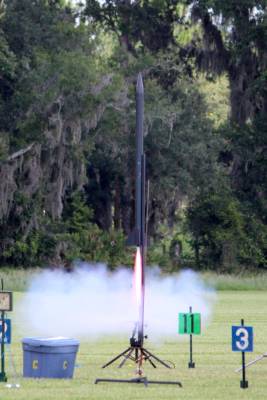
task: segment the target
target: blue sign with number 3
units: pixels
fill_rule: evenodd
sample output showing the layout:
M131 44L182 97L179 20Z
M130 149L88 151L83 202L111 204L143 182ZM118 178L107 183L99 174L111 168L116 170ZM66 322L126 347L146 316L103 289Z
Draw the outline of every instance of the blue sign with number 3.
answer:
M232 326L232 351L251 352L253 351L253 327L245 326Z

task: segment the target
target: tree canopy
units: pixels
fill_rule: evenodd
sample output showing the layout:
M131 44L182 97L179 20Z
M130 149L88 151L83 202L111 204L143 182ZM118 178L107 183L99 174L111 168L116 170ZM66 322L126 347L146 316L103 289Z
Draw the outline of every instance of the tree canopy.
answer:
M134 176L135 84L137 73L142 71L145 87L145 149L147 156L147 177L149 181L148 220L150 243L148 262L175 269L189 265L198 268L237 271L241 268L266 268L267 245L266 162L267 115L266 68L266 14L267 2L263 0L226 1L212 0L146 0L142 1L88 0L83 5L60 0L11 0L0 2L0 214L0 264L20 265L68 264L77 259L107 262L111 267L132 261L124 241L134 224Z

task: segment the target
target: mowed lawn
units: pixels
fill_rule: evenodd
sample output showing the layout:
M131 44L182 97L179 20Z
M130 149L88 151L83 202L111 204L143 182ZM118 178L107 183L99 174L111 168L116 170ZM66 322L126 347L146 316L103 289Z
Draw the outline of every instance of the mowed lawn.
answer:
M145 364L145 375L148 379L163 380L180 380L184 387L161 385L152 385L145 387L140 384L100 383L95 386L94 382L97 377L118 378L134 378L134 364L130 361L120 370L114 365L102 370L101 366L111 358L128 346L128 338L118 340L108 337L96 343L88 342L81 342L74 376L73 380L40 379L36 380L22 378L22 353L20 329L14 325L13 340L11 349L19 378L15 378L7 357L7 363L9 383L18 382L22 386L18 389L5 388L5 383L0 383L0 399L51 400L63 399L72 400L86 399L99 400L176 399L212 400L219 399L267 399L267 358L247 369L248 389L240 389L240 374L233 372L241 363L241 354L231 352L231 325L239 325L241 317L245 319L245 324L254 326L254 353L247 353L247 361L267 351L267 291L223 291L218 293L217 300L212 320L200 336L194 338L194 360L196 364L196 369L188 369L188 340L184 341L179 340L177 334L171 339L166 340L160 345L156 345L148 340L145 346L164 360L169 360L175 362L176 368L171 370L160 366L154 370L149 364Z

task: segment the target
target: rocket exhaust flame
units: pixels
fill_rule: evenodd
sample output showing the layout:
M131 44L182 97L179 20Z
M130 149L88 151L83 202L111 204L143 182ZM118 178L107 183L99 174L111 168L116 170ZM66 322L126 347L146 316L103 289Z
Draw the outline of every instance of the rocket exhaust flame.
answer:
M132 343L142 349L144 337L144 265L142 257L142 253L141 248L137 245L136 251L134 269L134 285L135 297L138 315L136 325L134 332L132 336ZM136 358L136 362L138 366L137 371L137 375L142 375L142 362L144 357L141 350L140 356ZM137 333L137 338L135 337Z
M140 247L137 247L136 251L134 269L134 287L135 299L138 309L139 310L142 303L142 261Z

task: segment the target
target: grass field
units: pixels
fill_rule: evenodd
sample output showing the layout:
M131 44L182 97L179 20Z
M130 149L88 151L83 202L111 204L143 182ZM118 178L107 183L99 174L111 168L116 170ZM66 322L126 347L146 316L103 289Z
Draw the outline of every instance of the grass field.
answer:
M0 383L0 399L37 400L77 400L81 399L102 400L118 400L123 399L132 400L145 399L149 400L162 399L196 399L200 400L233 399L265 399L267 395L267 358L248 369L247 376L249 383L249 389L243 390L239 388L240 374L233 372L241 363L241 354L231 352L231 325L239 323L241 318L245 318L245 324L254 326L254 353L247 353L247 362L267 350L267 291L220 291L218 297L212 321L206 328L202 335L194 338L194 360L197 364L195 369L188 369L188 340L180 341L177 336L164 341L161 345L156 345L148 340L146 347L165 360L171 360L176 364L176 368L171 370L160 367L154 370L150 365L145 365L145 374L149 379L168 380L180 380L184 387L152 385L146 388L142 385L100 383L96 386L94 382L97 377L134 378L134 366L131 361L121 369L112 366L103 370L100 366L122 350L129 344L127 338L118 340L108 337L96 343L88 342L81 342L76 365L74 380L64 380L26 379L22 378L22 352L20 327L15 324L15 311L13 312L14 320L13 342L11 348L18 375L16 379L7 357L7 371L9 383L18 382L22 386L18 389L6 388L4 383ZM22 293L16 296L17 304Z

